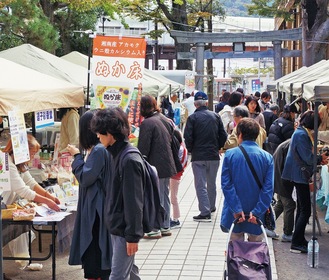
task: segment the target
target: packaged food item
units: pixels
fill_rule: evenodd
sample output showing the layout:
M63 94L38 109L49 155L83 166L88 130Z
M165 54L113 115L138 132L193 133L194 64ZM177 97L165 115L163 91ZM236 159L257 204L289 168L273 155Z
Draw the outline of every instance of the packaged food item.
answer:
M27 208L15 210L12 215L13 216L13 220L31 220L35 217L36 213L36 211L34 207L30 207L32 208Z
M1 209L2 219L6 219L9 220L13 219L13 213L17 208L18 207L14 204L10 205L6 205L6 208L5 209Z

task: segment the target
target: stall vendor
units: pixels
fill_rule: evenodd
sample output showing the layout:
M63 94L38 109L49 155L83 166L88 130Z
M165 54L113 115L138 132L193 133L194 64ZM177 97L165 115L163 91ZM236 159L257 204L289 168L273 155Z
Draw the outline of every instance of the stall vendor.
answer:
M32 201L39 203L44 203L52 209L56 211L61 211L58 205L61 202L54 196L49 193L40 186L33 178L29 172L25 163L14 165L14 158L13 147L11 138L2 152L9 154L9 167L10 173L11 191L7 191L3 192L3 200L5 204L11 204L15 201L20 197ZM33 158L34 154L40 150L40 146L36 139L31 135L29 134L27 135L30 158Z

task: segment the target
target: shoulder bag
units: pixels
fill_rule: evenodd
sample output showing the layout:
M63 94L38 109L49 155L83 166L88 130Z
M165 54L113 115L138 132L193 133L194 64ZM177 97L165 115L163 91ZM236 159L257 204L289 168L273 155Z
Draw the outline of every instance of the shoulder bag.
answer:
M265 216L264 221L265 221L264 225L266 228L270 230L274 230L275 228L275 217L273 209L271 203L265 214ZM257 183L259 188L262 189L262 185L253 166L249 157L244 148L240 145L239 147L243 154L252 173L254 178L255 179Z

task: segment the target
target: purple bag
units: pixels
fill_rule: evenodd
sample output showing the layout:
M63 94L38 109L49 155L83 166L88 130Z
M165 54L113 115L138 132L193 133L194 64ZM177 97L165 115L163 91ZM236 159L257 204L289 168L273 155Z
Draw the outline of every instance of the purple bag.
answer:
M227 260L228 275L228 279L233 280L259 280L272 279L269 251L267 244L263 242L254 242L234 241L230 241L228 245Z

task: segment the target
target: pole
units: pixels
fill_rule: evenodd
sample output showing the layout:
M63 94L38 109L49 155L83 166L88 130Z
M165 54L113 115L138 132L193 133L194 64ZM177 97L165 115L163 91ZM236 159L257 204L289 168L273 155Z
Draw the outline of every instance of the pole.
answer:
M0 210L0 280L3 280L3 251L2 253L3 244L2 227L2 214ZM3 199L2 195L0 195L0 206L2 203L2 199Z
M93 32L89 33L88 34L88 67L87 84L87 97L85 107L86 109L90 109L89 99L90 89L90 83L91 65L91 61L92 51L91 53L92 45L92 41L95 36Z
M314 115L314 145L313 156L314 154L313 161L313 186L312 209L312 241L313 239L312 248L313 246L312 255L312 267L315 268L315 241L316 226L315 228L316 220L316 214L317 216L316 209L316 201L317 183L316 179L317 165L317 152L318 132L318 127L317 125L319 116L318 115L318 109L320 102L316 101L318 102L315 102Z
M282 77L282 51L281 47L282 41L277 40L272 42L273 43L274 53L274 66L275 70L274 75L274 79L276 80Z
M205 44L203 43L197 43L196 46L196 70L197 74L195 77L195 86L197 91L203 91L203 86L204 68L204 48Z
M159 53L158 40L158 36L155 41L154 48L155 53L154 60L155 58L154 65L154 70L159 70ZM158 23L156 19L155 24L155 32L157 32L158 28Z

